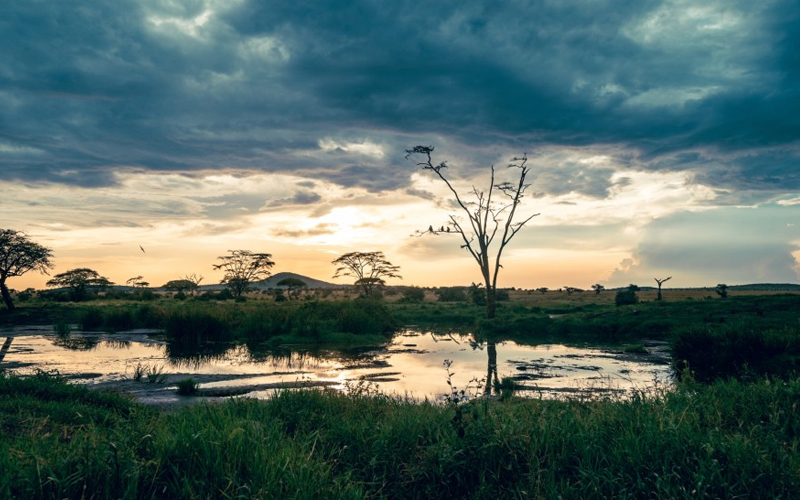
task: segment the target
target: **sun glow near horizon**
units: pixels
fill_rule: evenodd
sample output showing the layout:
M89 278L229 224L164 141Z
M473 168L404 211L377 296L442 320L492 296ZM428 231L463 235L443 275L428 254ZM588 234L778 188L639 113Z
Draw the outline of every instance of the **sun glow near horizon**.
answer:
M54 249L55 273L78 267L91 267L118 284L140 274L155 287L189 273L203 274L205 284L220 282L221 273L212 269L215 259L230 250L243 249L274 254L275 272L289 271L330 282L333 272L332 259L349 251L382 251L390 261L401 266L402 280L390 280L390 284L429 286L464 285L482 280L477 268L458 235L417 234L430 225L441 226L450 212L458 215L445 188L420 172L412 174L410 188L373 194L360 188L346 188L325 181L281 174L215 174L202 177L187 177L173 174L127 173L118 186L92 191L78 188L38 187L39 193L54 205L25 203L22 189L7 202L9 212L36 241ZM505 250L499 286L526 288L572 286L587 287L596 282L614 285L609 279L626 271L622 263L633 258L651 223L679 213L715 211L708 202L716 196L712 190L692 185L684 173L623 172L616 175L605 199L568 192L558 196L525 197L520 213L542 212L525 227ZM47 276L28 274L9 282L15 289L44 288ZM116 204L120 212L115 216L95 213L96 205ZM485 180L480 177L454 181L462 191ZM145 205L140 212L133 208L137 200ZM687 286L700 284L687 278L683 280Z

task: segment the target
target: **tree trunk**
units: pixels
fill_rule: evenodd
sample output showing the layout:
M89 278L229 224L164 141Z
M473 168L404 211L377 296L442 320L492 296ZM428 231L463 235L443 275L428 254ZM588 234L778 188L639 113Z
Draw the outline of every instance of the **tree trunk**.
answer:
M496 312L496 289L491 286L487 286L486 291L486 298L487 300L486 307L487 305L486 316L487 319L494 319Z
M658 288L657 297L657 301L661 301L662 299L662 294L661 285L659 284Z
M6 306L9 311L14 311L15 307L12 301L11 297L10 292L7 287L4 278L0 282L0 291L2 294L3 301L4 301Z
M487 341L487 351L488 359L486 385L484 391L484 395L489 396L492 394L496 383L499 383L497 371L497 356L496 343L493 341Z

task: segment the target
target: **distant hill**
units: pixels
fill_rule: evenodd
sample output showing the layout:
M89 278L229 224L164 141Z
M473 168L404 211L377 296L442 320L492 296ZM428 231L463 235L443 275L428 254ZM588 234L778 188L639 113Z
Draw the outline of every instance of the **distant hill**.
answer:
M800 284L793 284L785 283L781 284L769 283L754 283L756 284L733 285L728 285L728 291L744 291L767 292L800 292ZM716 287L715 285L704 287L663 287L663 290L704 290L713 291ZM656 287L648 286L640 286L640 291L647 291L656 290ZM608 291L613 291L626 289L628 287L621 287L617 288L609 288Z
M282 272L269 277L268 279L253 283L250 286L251 289L262 290L277 288L277 283L286 278L294 278L299 279L306 283L309 289L330 288L341 288L347 285L342 284L335 284L319 280L295 273L287 272ZM217 291L226 288L226 285L220 284L207 284L198 286L198 291Z
M732 285L727 288L730 291L790 291L795 292L800 291L800 285L796 284L791 284L785 283L781 284L767 283L762 283L760 284Z
M306 283L308 288L312 289L327 288L340 288L346 285L335 284L319 280L295 273L287 272L282 272L272 276L265 280L251 284L251 287L257 289L267 289L276 288L278 283L283 280L289 278L293 278L298 279Z

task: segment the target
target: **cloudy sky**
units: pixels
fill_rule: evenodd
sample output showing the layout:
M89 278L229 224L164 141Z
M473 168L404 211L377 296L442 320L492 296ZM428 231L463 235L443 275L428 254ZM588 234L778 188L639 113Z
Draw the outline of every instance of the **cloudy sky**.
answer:
M481 2L181 0L29 1L0 3L0 227L21 230L54 250L57 272L88 266L119 283L139 274L156 286L191 272L217 283L222 276L211 268L217 256L235 248L274 254L275 272L291 271L330 281L333 259L344 252L381 250L405 277L394 284L457 285L480 280L476 267L453 236L410 237L415 230L443 224L452 209L442 185L404 157L404 150L419 144L436 146L434 161L448 161L448 174L460 189L486 189L488 166L497 165L499 178L514 173L504 168L510 158L528 153L532 184L520 209L522 215L539 213L509 246L499 285L520 287L654 284L653 278L672 276L671 286L713 286L718 283L799 282L800 233L800 5L794 0L629 0L489 1ZM30 275L8 281L13 288L42 287L47 277Z

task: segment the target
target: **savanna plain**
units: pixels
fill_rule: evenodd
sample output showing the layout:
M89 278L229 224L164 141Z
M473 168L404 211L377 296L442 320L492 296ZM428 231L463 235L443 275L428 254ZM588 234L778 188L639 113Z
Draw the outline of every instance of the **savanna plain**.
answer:
M496 317L488 320L468 289L388 288L373 298L351 298L337 291L313 292L278 300L274 294L253 294L235 301L216 291L191 296L109 291L81 303L59 301L47 296L23 297L16 312L0 314L1 326L49 325L54 335L69 338L73 329L113 334L139 328L158 330L174 352L185 354L237 343L265 350L300 344L319 346L381 345L410 323L435 334L469 333L476 342L599 344L646 354L650 341L667 342L671 360L673 383L629 392L549 398L521 396L520 382L511 377L479 381L480 387L455 387L440 401L422 401L383 394L368 382L348 385L345 390L283 388L267 399L202 397L202 387L191 379L179 381L177 389L194 403L165 409L149 406L120 391L96 390L49 371L20 374L10 365L0 371L0 497L21 499L114 498L791 498L800 497L800 294L759 291L665 290L661 301L652 290L628 291L630 300L619 300L613 291L570 293L559 291L509 290L500 295Z

